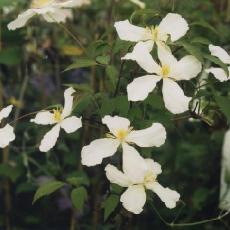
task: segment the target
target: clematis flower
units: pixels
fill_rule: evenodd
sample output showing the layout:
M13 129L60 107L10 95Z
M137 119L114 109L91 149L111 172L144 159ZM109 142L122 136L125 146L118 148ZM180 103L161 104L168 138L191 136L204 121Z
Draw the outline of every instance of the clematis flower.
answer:
M10 30L14 30L18 28L20 28L26 25L27 21L31 18L36 15L42 15L44 19L48 22L65 22L67 18L72 16L72 14L69 8L78 7L82 6L82 5L90 3L90 0L66 0L61 2L57 0L32 0L31 7L30 5L31 8L22 13L18 15L17 19L16 19L8 24L8 29Z
M209 49L211 53L212 56L216 56L218 58L224 63L228 65L228 71L229 73L227 75L226 73L222 68L214 67L210 67L212 68L206 69L207 74L208 73L212 73L216 79L222 82L226 81L230 79L230 55L222 48L219 46L209 45Z
M160 61L160 65L156 63L150 53L145 43L139 42L135 47L132 53L129 53L122 58L128 60L134 60L149 74L135 79L127 86L128 98L129 101L141 101L147 98L148 94L153 91L159 81L163 79L163 86L162 90L165 107L171 112L175 114L182 113L188 110L191 97L185 96L183 91L177 83L176 81L185 80L189 80L197 76L200 71L201 73L202 65L194 56L188 55L184 57L179 61L172 55L171 51L168 47L164 46L158 46L158 57Z
M180 194L177 192L168 188L164 188L157 180L158 175L162 172L160 165L151 159L145 159L141 157L135 148L126 144L123 144L123 172L119 171L115 166L108 164L105 169L108 180L112 183L117 184L122 187L127 187L127 190L121 195L120 200L124 208L133 213L138 214L142 212L146 201L146 194L145 190L150 190L157 194L161 200L165 203L166 207L171 209L176 207L176 203L180 198Z
M106 125L110 132L106 138L97 139L93 141L88 145L83 147L81 154L82 164L88 166L93 166L101 163L104 158L114 155L120 145L124 146L123 145L124 143L131 144L135 144L141 147L151 147L155 146L158 147L165 143L166 136L166 132L164 127L159 123L153 123L151 127L145 129L139 130L134 130L130 125L130 121L125 118L117 116L112 117L107 115L102 119L102 123Z
M172 42L173 42L179 39L185 35L189 28L187 23L186 21L181 15L173 13L168 13L165 18L163 18L159 25L152 26L148 27L145 28L133 25L127 20L121 21L116 22L114 26L115 26L117 33L121 40L129 41L134 42L148 42L149 47L151 52L151 50L155 42L157 45L162 44L160 45L165 44L168 39L169 38L170 38Z
M13 141L15 138L14 130L13 127L8 124L1 128L0 129L0 148L4 148L9 145L9 143ZM3 119L8 117L12 110L13 106L11 105L10 105L5 108L3 108L0 112L0 124Z
M82 127L82 125L81 118L79 118L75 116L70 116L72 111L73 103L73 98L72 94L76 91L71 87L67 89L66 89L64 93L65 102L64 107L63 109L54 109L53 112L47 111L42 111L38 113L37 114L34 119L30 119L32 120L30 121L40 125L54 125L54 127L47 133L45 135L42 140L39 148L41 152L46 152L53 148L57 141L61 128L65 130L66 133L72 133Z

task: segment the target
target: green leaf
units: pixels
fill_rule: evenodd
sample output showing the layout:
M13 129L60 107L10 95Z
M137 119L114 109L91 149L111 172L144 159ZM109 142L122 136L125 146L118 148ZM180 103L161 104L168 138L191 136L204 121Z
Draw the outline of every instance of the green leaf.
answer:
M1 64L12 65L16 65L20 63L21 59L21 55L22 53L20 48L16 47L10 47L12 48L3 49L0 53L0 62Z
M72 189L71 195L71 199L73 203L75 208L80 211L84 210L83 209L84 204L87 199L87 192L85 188L84 187L81 187L77 188L73 190Z
M65 185L66 184L60 181L52 181L50 182L49 182L45 184L40 187L39 187L34 196L33 203L33 204L39 199L43 197L51 194Z
M11 165L7 164L0 164L0 176L3 176L8 178L13 182L15 182L17 179L21 174L21 172L19 168L17 167L12 167Z
M103 202L102 207L104 210L104 220L105 222L108 218L116 208L119 202L119 196L114 194L112 194Z
M96 57L96 61L101 64L106 65L108 65L110 61L110 56L108 55L104 56L100 56Z
M132 23L135 18L135 17L140 16L147 16L145 15L151 16L151 18L155 17L159 17L159 11L152 9L140 9L142 10L138 10L134 11L130 17L130 22Z
M64 71L68 71L74 69L80 68L93 66L97 65L97 62L95 60L86 58L82 58L80 59L79 59L74 63L68 66Z
M220 108L220 109L226 117L229 123L230 121L230 99L226 97L215 95L215 99L217 103Z
M224 69L224 70L228 76L229 73L228 72L228 66L224 63L218 58L208 54L205 54L204 57L210 61L218 65L223 69Z
M113 87L114 88L115 88L118 77L119 74L117 69L116 67L112 65L108 65L106 68L106 75L108 76L109 80L111 83Z
M212 42L206 38L200 37L196 37L190 41L192 42L190 43L198 43L206 45L208 45Z
M67 182L73 185L73 186L77 186L84 185L88 186L90 182L89 181L88 177L84 174L83 174L79 176L74 176L67 178Z
M1 0L0 3L0 8L4 7L5 6L11 5L13 3L11 1L7 0Z
M191 45L188 43L184 41L178 41L177 44L182 45L186 51L197 58L200 62L204 63L203 55L200 49L195 46Z
M200 21L194 22L189 25L194 26L200 26L204 28L208 29L216 34L218 34L219 35L216 29L207 22L202 20L203 21Z

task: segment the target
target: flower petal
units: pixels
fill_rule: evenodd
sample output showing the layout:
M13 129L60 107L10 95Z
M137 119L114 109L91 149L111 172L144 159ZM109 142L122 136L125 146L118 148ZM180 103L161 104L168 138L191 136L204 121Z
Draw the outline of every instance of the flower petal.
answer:
M76 91L71 87L67 89L66 89L64 93L64 99L65 101L63 110L62 115L63 119L64 118L70 115L72 111L73 103L73 99L75 98L71 95Z
M171 209L176 207L176 203L178 202L180 198L180 194L177 192L168 188L165 188L157 182L153 182L155 183L148 184L147 187L149 189L156 193L159 197L165 204L167 208Z
M147 75L140 77L136 78L127 86L128 100L131 101L140 101L145 100L148 96L149 93L153 91L156 86L156 83L161 80L161 77L154 75Z
M148 170L148 167L144 159L144 158L141 157L137 150L133 147L127 144L123 143L122 145L123 149L123 171L125 174L134 184L139 183L143 183L146 171Z
M55 125L49 132L47 132L43 138L39 147L39 150L42 152L47 152L54 147L56 143L59 136L60 131L60 127L61 128L59 124Z
M222 62L226 64L230 64L230 56L223 48L219 46L215 46L211 44L210 46L209 44L209 49L211 53L211 55L218 57Z
M14 130L13 127L8 124L5 127L1 128L0 129L0 148L4 148L9 145L9 143L13 141L15 138Z
M185 96L183 91L178 84L174 81L170 79L164 79L163 82L163 87L162 91L164 100L165 106L171 113L176 114L182 113L188 110L189 108L189 103L191 99L191 97L189 97Z
M88 166L94 166L102 163L103 158L109 157L115 154L116 151L120 144L120 143L118 140L109 138L104 138L100 139L97 139L93 141L88 145L83 147L81 152L82 164Z
M81 118L75 117L77 116L71 116L73 117L69 117L65 119L60 123L61 127L62 128L64 129L66 133L72 133L76 131L77 130L82 127L82 123Z
M14 30L18 28L20 28L24 26L25 26L25 25L29 19L35 15L35 12L33 10L29 9L28 10L18 15L18 16L14 21L10 22L7 26L9 30Z
M129 179L125 174L120 171L114 166L110 164L105 167L106 175L108 179L111 183L114 183L120 185L122 187L128 187L131 183Z
M184 57L174 66L172 78L173 78L176 80L189 80L195 77L200 73L202 69L202 65L200 61L198 59L191 55L188 55Z
M145 159L145 163L146 162L148 166L148 170L153 172L154 175L158 175L162 173L161 165L153 160L149 158L150 159Z
M109 128L110 132L116 136L117 132L117 131L122 130L128 131L128 130L130 126L130 121L126 118L121 117L117 116L111 116L107 115L102 118L102 123L106 125Z
M143 9L147 6L146 5L145 3L140 1L141 0L130 0L130 1L138 6L142 9Z
M58 23L62 22L66 22L67 18L71 18L72 14L71 10L67 9L56 9L52 12L49 12L45 14L43 14L43 18L48 22L50 23L54 22Z
M153 73L160 74L160 67L154 60L151 54L150 55L149 47L148 43L140 42L134 47L134 48L132 52L127 54L123 57L121 58L124 60L132 60L137 62L140 66L142 68L147 72L149 73Z
M181 15L173 13L168 13L165 18L164 17L159 26L160 33L165 33L170 35L171 37L171 41L173 41L173 42L184 36L188 30L189 29L188 24L184 18Z
M130 186L121 196L120 201L121 201L124 208L131 212L135 214L138 214L142 212L146 201L146 195L144 187L141 185L132 185L134 186Z
M164 144L164 143L166 139L166 131L163 125L159 123L153 123L151 127L145 129L139 130L135 130L130 132L126 139L127 142L134 143L139 146L142 147L152 147L154 146L159 147Z
M129 41L136 42L140 41L145 40L146 30L145 28L140 27L130 24L131 23L127 20L123 20L125 21L119 21L114 24L115 27L117 32L120 39L123 40Z
M211 68L204 70L208 73L212 73L216 79L220 81L221 82L223 82L229 80L230 78L229 78L224 70L220 68L216 68L212 67ZM230 66L229 68L229 74L230 72Z
M4 108L0 111L0 123L3 118L7 118L11 112L13 107L13 105L10 105Z
M172 66L176 65L177 61L177 60L173 55L169 47L165 45L161 44L158 43L158 57L162 65L166 65L170 67L170 71L172 67Z
M56 122L54 118L54 114L48 111L40 111L42 112L38 112L35 117L35 118L30 120L30 122L33 122L40 125L48 125L55 124Z

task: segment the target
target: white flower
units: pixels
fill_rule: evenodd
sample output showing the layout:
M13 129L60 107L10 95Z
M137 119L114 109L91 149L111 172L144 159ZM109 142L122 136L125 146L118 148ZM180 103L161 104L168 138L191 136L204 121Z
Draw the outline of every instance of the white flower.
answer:
M70 116L72 111L73 103L73 98L72 94L76 91L72 88L68 88L64 93L65 102L63 110L61 109L56 109L52 111L54 112L46 111L42 111L38 113L34 119L31 119L31 122L42 125L55 125L43 138L42 140L39 148L41 152L46 152L53 148L59 136L60 130L62 128L64 129L66 133L72 133L82 127L82 125L81 118L79 118L75 116Z
M142 9L144 9L146 5L145 4L145 3L139 0L128 0L131 2L135 4L141 8Z
M127 20L116 22L115 25L114 25L121 40L124 40L134 42L138 42L142 41L145 42L147 41L150 46L149 45L150 50L151 50L155 42L157 45L164 43L170 38L172 42L173 42L179 39L185 35L189 28L187 23L184 18L183 19L181 15L173 13L168 13L165 18L161 21L159 25L148 27L145 28L133 25Z
M120 145L126 143L131 144L135 144L141 147L150 147L154 146L158 147L165 143L166 136L166 132L164 127L159 123L153 123L151 127L145 129L134 131L130 125L130 121L125 118L117 116L112 117L110 116L106 116L102 119L102 123L108 127L110 132L107 136L107 138L97 139L93 141L88 145L83 147L81 154L82 160L82 165L93 166L101 163L104 158L114 155Z
M145 190L148 189L152 191L158 195L161 200L165 203L166 207L171 209L175 207L177 202L180 198L179 193L168 188L164 188L163 186L158 183L157 179L158 175L162 172L160 165L151 159L145 159L141 157L137 151L133 147L123 143L123 172L119 171L115 166L108 164L105 169L107 177L111 183L117 184L123 187L127 187L127 190L122 194L120 199L125 209L135 214L139 214L143 211L143 207L146 201L146 194Z
M13 141L15 138L14 130L13 127L8 124L1 128L0 129L0 148L4 148L9 145L9 143ZM11 112L13 107L14 106L10 105L0 111L0 124L2 120L2 119L7 118Z
M188 110L191 98L184 95L184 92L176 82L182 80L189 80L197 76L200 71L201 71L202 67L201 63L194 57L190 55L184 57L178 61L172 54L169 48L165 46L158 46L158 57L161 63L157 64L152 57L145 43L139 42L135 47L132 53L129 53L121 59L135 60L144 70L151 74L136 78L132 83L127 86L128 98L129 101L141 101L147 98L148 94L156 88L156 83L163 79L163 86L162 90L165 107L171 112L175 114L182 113Z
M224 140L222 150L221 170L221 174L220 193L220 203L219 205L222 210L230 210L230 192L229 188L230 174L230 130L229 130L225 133Z
M209 49L211 53L211 55L215 56L221 60L224 63L228 65L228 76L226 73L222 68L214 67L210 67L212 68L206 69L207 74L208 73L212 73L216 79L222 82L229 80L230 76L230 55L222 48L218 46L210 45L209 44Z
M72 15L71 11L67 8L78 7L79 7L90 2L89 0L67 0L63 2L61 2L57 0L32 0L31 7L31 8L22 13L18 15L17 19L16 19L8 24L8 29L10 30L14 30L18 28L20 28L26 25L27 21L35 15L42 15L44 19L48 22L55 22L59 23L61 22L65 22L67 18L72 16Z

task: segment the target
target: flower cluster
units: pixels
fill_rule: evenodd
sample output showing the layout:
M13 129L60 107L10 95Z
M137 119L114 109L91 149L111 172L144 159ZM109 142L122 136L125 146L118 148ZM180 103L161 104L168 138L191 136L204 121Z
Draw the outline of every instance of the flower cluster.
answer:
M126 54L122 59L135 61L147 74L139 77L127 85L128 101L144 101L162 79L162 93L165 106L167 110L174 114L182 113L188 110L192 97L186 96L178 83L180 81L188 81L198 76L202 69L202 65L198 59L190 54L178 59L174 56L169 46L169 41L172 43L183 37L189 29L188 24L182 16L174 13L169 13L159 24L146 27L145 28L133 25L127 20L116 22L115 27L120 39L136 43L133 48L132 52ZM82 164L88 166L94 166L102 163L103 159L113 156L119 149L122 153L122 171L109 163L105 168L106 176L110 182L127 188L121 196L120 200L125 209L135 214L142 212L146 199L146 194L145 190L150 190L157 194L167 208L174 208L180 197L179 193L161 185L157 180L162 171L160 164L151 159L144 159L134 146L142 148L151 147L160 147L165 143L166 137L166 131L163 125L159 123L154 123L149 127L139 130L135 130L131 125L129 120L123 117L106 115L102 119L102 124L107 125L108 131L103 138L97 139L82 148L81 155ZM63 108L57 108L51 111L40 111L31 122L41 125L53 125L50 131L46 133L42 140L39 148L41 152L46 152L55 146L61 129L68 133L73 133L83 126L80 118L71 115L73 109L74 95L75 90L71 87L64 91L65 103ZM83 5L90 2L87 0L69 0L62 2L55 0L33 0L30 9L19 15L18 18L9 24L8 28L12 30L24 26L30 18L36 14L42 15L45 20L49 22L64 22L70 13L65 9ZM16 138L12 128L8 123L5 127L0 129L0 147L3 148ZM230 65L230 61L230 57L225 50L218 46L210 45L209 48L212 55L219 58L225 64ZM212 67L205 71L211 73L220 81L227 81L229 76L224 69ZM0 112L0 123L3 118L7 118L12 110L12 106L8 106ZM154 59L152 52L155 46L157 50L157 59ZM130 0L143 8L144 6L139 0Z

